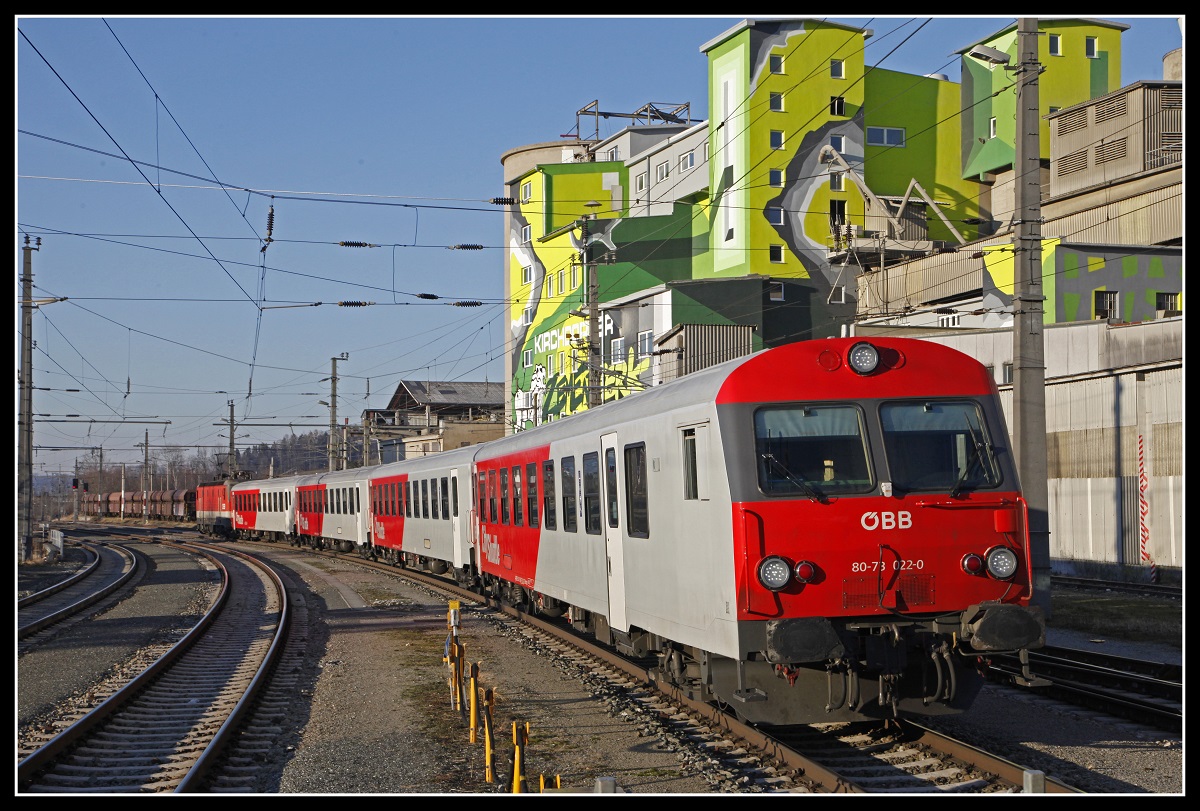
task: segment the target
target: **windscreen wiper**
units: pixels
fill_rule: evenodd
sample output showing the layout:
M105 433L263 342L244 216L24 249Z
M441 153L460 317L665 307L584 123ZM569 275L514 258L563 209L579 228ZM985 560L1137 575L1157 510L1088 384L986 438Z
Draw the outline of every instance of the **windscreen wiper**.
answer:
M764 452L760 456L778 471L791 483L806 493L810 499L823 503L827 501L825 495L807 481L795 474L785 465L781 462L770 452Z
M986 484L990 482L990 474L983 464L983 451L990 450L990 446L977 437L969 417L964 415L965 420L972 444L970 457L965 461L963 468L950 492L951 497L957 498L966 481L973 464L978 462Z

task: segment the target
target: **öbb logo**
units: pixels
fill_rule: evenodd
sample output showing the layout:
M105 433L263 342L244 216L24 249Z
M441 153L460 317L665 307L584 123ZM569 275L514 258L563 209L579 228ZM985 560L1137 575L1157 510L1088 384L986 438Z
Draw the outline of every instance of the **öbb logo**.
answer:
M912 528L912 517L910 512L906 511L898 512L867 512L862 515L860 523L865 530L872 531L879 529L887 530Z

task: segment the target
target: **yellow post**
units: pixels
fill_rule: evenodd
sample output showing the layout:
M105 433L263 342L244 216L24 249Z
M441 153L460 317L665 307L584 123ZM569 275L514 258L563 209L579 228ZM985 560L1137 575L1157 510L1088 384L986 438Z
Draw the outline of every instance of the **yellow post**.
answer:
M492 710L493 696L493 689L487 688L484 695L484 729L485 751L485 781L490 784L495 783L493 744Z
M545 775L540 773L539 778L539 793L545 793Z
M469 715L470 734L469 739L471 743L477 743L477 733L479 721L477 707L477 698L478 692L477 683L479 671L479 663L477 662L471 664L470 675L470 692Z
M516 794L521 793L521 781L520 777L522 768L521 761L522 754L519 730L517 723L513 721L512 728L512 735L514 747L514 754L512 780L512 793Z

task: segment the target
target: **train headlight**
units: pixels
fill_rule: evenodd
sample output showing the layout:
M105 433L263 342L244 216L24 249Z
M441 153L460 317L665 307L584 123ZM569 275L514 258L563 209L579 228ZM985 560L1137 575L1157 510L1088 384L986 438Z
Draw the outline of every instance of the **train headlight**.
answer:
M1018 562L1016 554L1007 547L999 546L990 550L986 556L987 572L996 579L1008 579L1014 576L1017 570Z
M757 572L759 580L763 586L773 591L778 591L787 587L792 577L792 568L787 560L778 556L769 556L760 562Z
M971 575L979 575L983 573L985 565L983 558L976 554L971 553L964 556L961 562L961 565L964 572Z
M818 571L816 565L806 560L802 560L795 565L794 572L797 581L807 584L816 578Z
M861 342L852 346L848 354L848 362L852 369L860 375L870 374L876 370L879 364L879 352L872 344Z

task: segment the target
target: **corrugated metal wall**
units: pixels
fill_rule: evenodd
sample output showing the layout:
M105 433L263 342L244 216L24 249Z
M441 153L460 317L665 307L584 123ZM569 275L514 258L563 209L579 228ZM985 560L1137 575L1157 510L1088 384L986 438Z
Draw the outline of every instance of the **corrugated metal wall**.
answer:
M1046 408L1048 485L1052 559L1057 561L1133 565L1141 565L1141 475L1145 475L1148 529L1147 552L1158 567L1183 567L1183 413L1182 318L1113 327L1102 322L1053 327L1046 330ZM996 330L930 339L956 348L994 366L1000 379L1000 367L1012 357L1012 332ZM999 393L1010 432L1013 424L1012 385L1002 385Z

